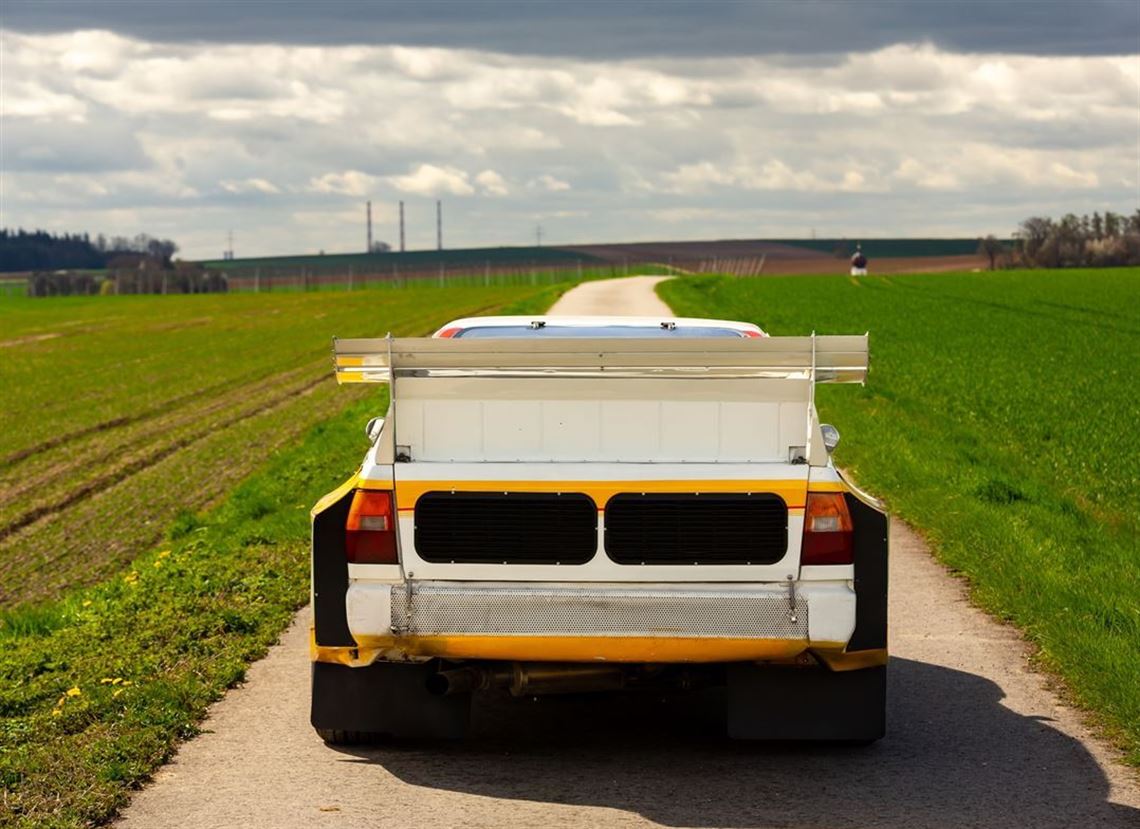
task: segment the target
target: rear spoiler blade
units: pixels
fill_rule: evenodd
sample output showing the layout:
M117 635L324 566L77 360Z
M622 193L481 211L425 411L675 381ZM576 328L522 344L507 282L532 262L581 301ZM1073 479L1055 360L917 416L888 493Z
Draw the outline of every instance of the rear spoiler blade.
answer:
M869 366L868 335L817 335L795 337L680 339L597 338L501 339L392 338L334 339L334 369L338 383L384 383L401 376L504 376L651 377L759 377L812 380L822 383L863 383Z

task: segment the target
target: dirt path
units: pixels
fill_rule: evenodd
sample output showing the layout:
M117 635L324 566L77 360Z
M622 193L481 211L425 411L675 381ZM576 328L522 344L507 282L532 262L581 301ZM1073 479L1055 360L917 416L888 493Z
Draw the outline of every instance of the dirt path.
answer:
M717 707L689 697L663 698L641 696L549 698L536 702L489 696L476 700L474 736L462 744L408 744L367 749L335 749L324 746L308 726L308 611L303 611L268 657L250 668L248 682L214 707L202 736L185 745L126 811L122 827L475 827L699 826L704 827L1134 827L1140 824L1140 784L1049 690L1045 678L1026 669L1027 648L1014 632L977 611L913 532L897 522L892 526L890 707L887 738L867 749L737 744L713 736ZM604 312L663 313L652 291L653 277L583 285L554 306L554 313Z
M639 276L619 279L602 280L584 283L563 295L552 307L548 313L558 315L636 315L672 317L674 312L654 293L655 286L670 277L662 276Z

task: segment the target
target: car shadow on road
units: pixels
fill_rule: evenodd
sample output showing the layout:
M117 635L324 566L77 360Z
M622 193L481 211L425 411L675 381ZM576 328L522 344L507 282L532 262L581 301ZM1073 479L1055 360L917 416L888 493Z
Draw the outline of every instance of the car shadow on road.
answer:
M869 748L735 743L724 738L721 708L713 698L635 694L518 700L493 696L477 698L471 738L456 744L395 744L365 749L341 749L347 761L376 763L408 784L501 799L608 807L637 814L665 826L734 827L786 826L1001 827L1140 826L1140 810L1107 802L1108 781L1084 746L1042 721L1005 709L999 685L975 675L910 660L894 659L890 667L889 736Z

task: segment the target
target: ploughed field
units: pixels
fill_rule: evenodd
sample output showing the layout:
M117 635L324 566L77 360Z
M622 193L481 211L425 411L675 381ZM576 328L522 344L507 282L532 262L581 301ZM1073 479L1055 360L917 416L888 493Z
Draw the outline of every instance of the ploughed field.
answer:
M336 389L331 370L331 337L427 333L449 317L494 309L535 288L424 288L301 295L8 299L0 302L0 385L4 390L4 427L0 432L0 607L52 597L68 587L104 578L160 538L178 518L209 507L270 456L321 419L327 419L363 393L357 389Z
M729 278L703 277L665 282L658 291L677 313L754 321L773 334L871 332L871 373L862 391L824 386L816 391L822 419L836 425L844 437L835 457L862 485L886 499L892 512L921 529L947 565L967 577L977 601L1000 617L1017 623L1039 648L1038 659L1065 678L1071 690L1124 746L1132 763L1140 763L1140 518L1134 504L1140 483L1135 434L1140 411L1135 368L1140 361L1140 269L1031 271L914 276Z

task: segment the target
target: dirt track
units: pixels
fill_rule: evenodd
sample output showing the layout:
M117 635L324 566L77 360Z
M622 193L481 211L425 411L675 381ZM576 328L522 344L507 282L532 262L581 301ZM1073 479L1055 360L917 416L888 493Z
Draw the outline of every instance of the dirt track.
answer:
M1026 669L1027 648L1016 634L969 605L958 583L936 564L916 534L897 522L892 528L890 705L887 738L867 749L733 744L719 737L715 700L645 696L546 698L536 702L489 696L477 699L474 736L460 745L408 744L365 749L336 749L323 746L308 725L307 609L269 655L251 668L247 683L214 707L202 736L187 744L126 811L123 827L455 827L514 826L889 827L1135 827L1140 824L1140 784L1049 690L1045 678ZM557 313L662 313L652 292L654 278L582 285L552 309Z

